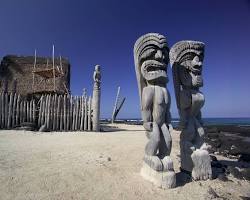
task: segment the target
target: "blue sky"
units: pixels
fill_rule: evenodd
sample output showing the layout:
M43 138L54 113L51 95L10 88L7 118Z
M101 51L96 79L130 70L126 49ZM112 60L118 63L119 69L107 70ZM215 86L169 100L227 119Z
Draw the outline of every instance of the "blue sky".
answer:
M33 55L36 48L39 56L50 56L53 43L56 48L56 53L68 58L71 64L71 90L74 95L80 95L83 88L87 88L90 95L92 88L92 76L95 64L100 64L102 68L102 90L101 117L110 117L115 99L117 87L121 85L121 94L127 98L119 116L123 118L140 117L139 98L133 60L133 46L138 37L149 32L158 32L166 36L170 47L180 40L199 40L206 43L206 48L204 66L204 86L201 90L205 93L206 100L203 110L203 117L250 117L250 4L250 0L191 0L187 1L183 0L170 1L166 0L128 0L124 1L112 0L23 0L1 0L0 11L0 57L10 54L25 55ZM168 71L170 81L167 86L171 94L172 101L171 110L173 118L178 116L176 108L170 65Z

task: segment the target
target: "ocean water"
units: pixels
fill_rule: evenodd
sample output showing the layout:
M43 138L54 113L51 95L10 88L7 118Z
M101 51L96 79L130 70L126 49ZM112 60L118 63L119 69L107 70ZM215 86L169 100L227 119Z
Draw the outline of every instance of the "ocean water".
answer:
M246 126L250 126L250 118L204 118L203 120L205 125L231 125Z
M250 118L203 118L204 125L227 125L244 126L250 126ZM140 119L117 119L117 122L123 123L136 124L142 124L142 120ZM177 118L173 118L171 122L174 127L177 127L179 122L179 119Z

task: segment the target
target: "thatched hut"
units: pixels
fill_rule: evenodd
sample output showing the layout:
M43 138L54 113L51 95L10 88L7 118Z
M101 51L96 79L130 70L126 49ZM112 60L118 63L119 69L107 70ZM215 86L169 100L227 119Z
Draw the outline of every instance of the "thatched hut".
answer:
M64 58L54 58L54 65L51 57L36 57L36 62L34 56L24 56L6 55L2 60L0 66L0 92L15 92L24 96L27 96L41 94L57 93L58 94L65 94L69 93L70 89L70 65L68 60Z

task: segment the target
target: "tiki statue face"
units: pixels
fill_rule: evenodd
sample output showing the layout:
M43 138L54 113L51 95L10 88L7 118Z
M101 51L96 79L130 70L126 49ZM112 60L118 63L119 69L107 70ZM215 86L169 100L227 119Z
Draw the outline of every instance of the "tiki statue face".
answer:
M202 71L202 67L204 55L204 43L196 41L182 41L177 43L176 43L172 49L171 47L170 55L171 63L174 67L178 67L180 71L181 79L181 84L186 85L190 82L193 87L202 87L203 85Z
M169 57L168 55L169 51L165 37L159 34L153 33L149 33L145 35L144 35L138 39L136 43L134 48L135 64L138 71L146 82L146 83L150 83L157 84L158 82L162 83L166 83L168 79L167 78L167 65L169 61Z
M195 53L190 53L188 54L187 54L183 57L182 58L180 62L180 66L186 69L189 74L192 81L192 86L197 87L202 87L203 85L203 79L201 74L202 72L203 54L199 55Z

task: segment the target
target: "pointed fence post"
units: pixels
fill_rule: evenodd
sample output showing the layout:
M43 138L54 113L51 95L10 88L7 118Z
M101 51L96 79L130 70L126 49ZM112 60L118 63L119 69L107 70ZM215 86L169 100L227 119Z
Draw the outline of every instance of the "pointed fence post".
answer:
M0 128L2 128L2 93L0 93Z
M61 100L60 96L58 96L57 101L57 108L56 121L57 121L56 124L56 130L59 131L60 129L60 100Z
M35 123L36 123L36 107L35 100L33 100L32 103L32 112L33 110L32 117L32 122Z
M88 108L88 131L91 131L92 130L91 123L92 119L91 114L92 116L92 110L91 106L92 102L91 96L89 97Z
M17 104L16 115L15 124L18 125L20 124L20 104L21 98L20 100L20 95L18 95L17 100Z
M81 99L81 117L80 128L81 132L83 130L84 122L84 96L82 96Z
M63 97L64 96L60 95L60 131L63 131Z
M13 100L13 95L11 92L10 97L9 103L8 114L8 121L7 128L10 129L11 125L12 114Z
M5 93L5 128L7 128L8 118L8 104L9 106L8 101L8 95L9 94Z
M67 101L67 97L65 93L64 95L63 104L63 112L64 110L63 117L64 124L63 128L64 126L64 131L67 131L67 115L66 117L67 109L66 111L67 107L67 103L66 105Z
M1 114L0 112L1 116L1 128L4 128L4 118L5 114L4 116L4 109L5 111L4 106L5 105L4 102L5 97L4 99L4 93L1 93Z

